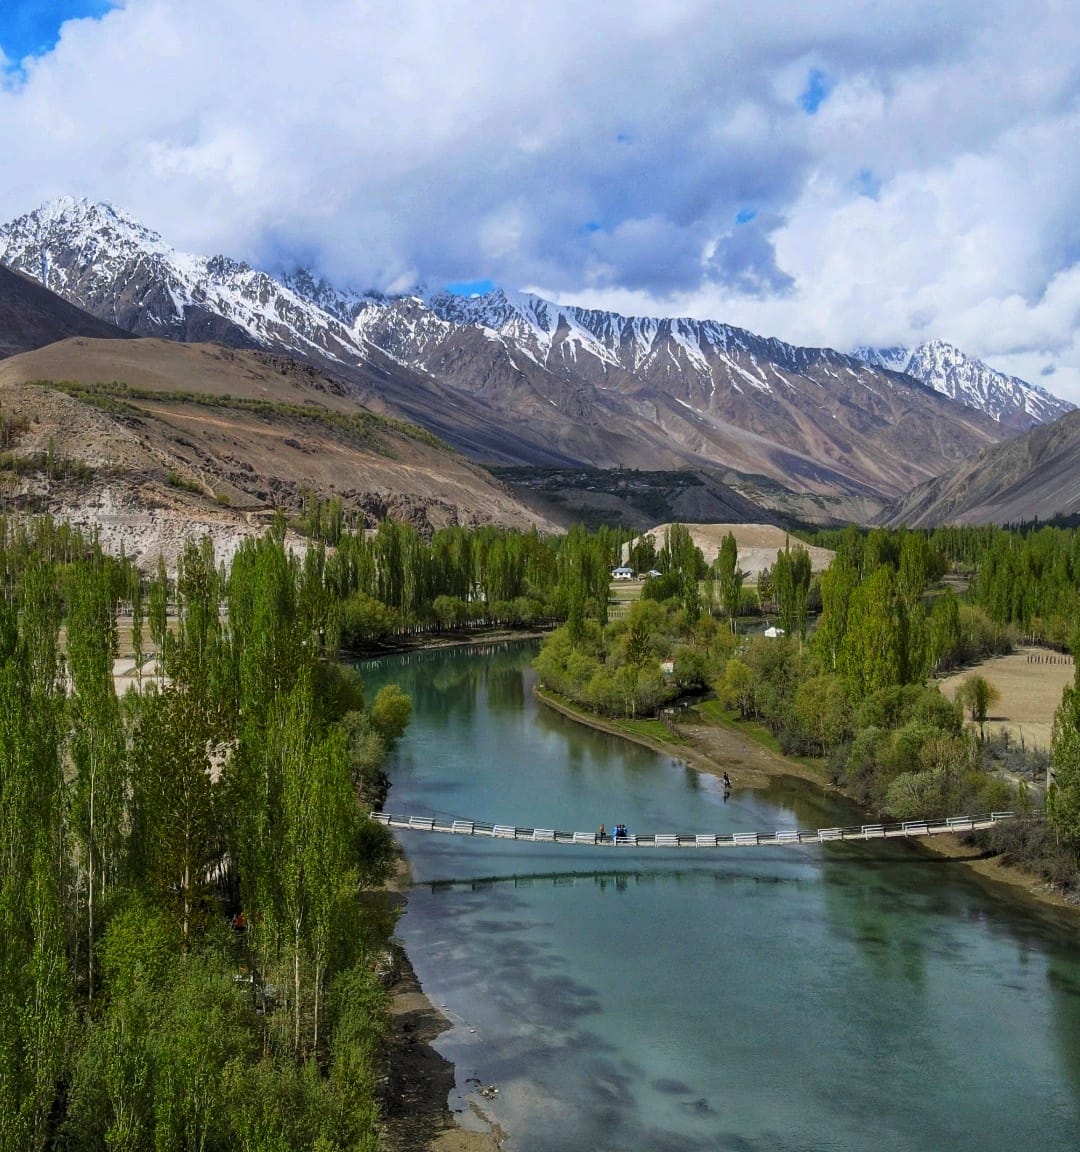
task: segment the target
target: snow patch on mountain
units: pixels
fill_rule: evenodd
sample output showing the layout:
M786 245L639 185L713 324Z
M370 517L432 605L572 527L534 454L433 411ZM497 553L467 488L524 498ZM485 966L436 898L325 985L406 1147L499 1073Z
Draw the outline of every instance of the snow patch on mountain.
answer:
M517 371L542 372L563 381L586 379L598 390L648 384L697 403L720 403L721 395L756 393L764 403L811 388L820 396L845 379L871 396L898 387L897 380L877 370L905 373L962 405L982 411L1010 429L1054 420L1072 407L1039 387L999 373L940 340L917 347L862 348L850 357L829 349L801 348L715 321L678 317L632 317L548 301L536 295L503 290L467 297L420 287L396 296L340 288L303 267L272 275L224 255L204 257L178 251L156 233L112 205L61 197L0 228L0 261L30 275L75 304L138 334L250 344L357 366L380 354L412 369L440 376L468 362L478 334L491 364L503 354Z
M905 373L957 402L985 413L1001 424L1018 429L1054 422L1074 407L1041 387L998 371L947 342L936 340L921 344L912 349L901 347L855 349L853 356L871 365Z
M0 261L40 280L45 286L77 304L124 327L147 334L172 335L182 332L194 314L224 320L254 345L285 347L335 360L355 360L367 354L351 332L349 323L263 272L223 255L206 257L178 251L132 217L110 205L62 197L0 228Z

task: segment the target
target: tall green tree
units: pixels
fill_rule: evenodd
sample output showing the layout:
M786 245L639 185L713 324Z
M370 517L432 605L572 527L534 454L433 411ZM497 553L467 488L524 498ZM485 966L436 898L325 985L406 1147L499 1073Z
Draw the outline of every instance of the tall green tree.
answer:
M839 669L855 696L907 682L907 619L896 592L893 570L887 565L881 565L853 591L850 600L847 629L839 651Z
M792 548L788 546L778 552L772 571L774 593L779 604L780 625L788 635L805 634L811 573L811 561L807 549L800 544Z
M113 675L118 646L112 583L106 566L100 562L76 565L69 581L69 608L67 624L67 655L72 678L71 715L71 756L74 772L72 791L72 823L78 840L80 870L86 889L86 967L88 999L95 996L95 946L100 904L107 887L116 881L122 857L126 821L127 769L126 752Z
M1080 664L1076 664L1078 670L1073 683L1065 688L1061 702L1055 714L1052 730L1051 757L1053 768L1053 780L1046 799L1047 816L1061 837L1080 852Z
M744 574L739 566L737 542L733 533L729 532L723 539L716 559L713 565L713 570L717 584L721 606L728 619L730 630L735 631L735 619L739 611Z
M980 739L985 740L985 727L990 708L1000 697L999 690L982 676L977 674L971 674L963 680L957 690L956 696L957 702L969 712L972 722L979 725Z
M43 1149L47 1146L50 1120L59 1100L66 1058L65 1035L70 1026L71 986L65 925L64 880L67 868L61 805L63 785L60 731L62 703L57 646L59 604L53 565L33 554L22 571L17 606L0 599L0 1020L0 1148Z
M147 700L137 726L133 746L133 859L136 880L148 895L171 914L185 948L190 948L212 884L212 871L221 862L223 851L217 784L228 750L220 743L206 711L191 685L176 681Z
M828 569L822 573L820 585L822 604L821 615L814 639L816 647L829 669L834 671L838 668L841 650L848 631L848 620L851 598L859 582L858 571L845 552L838 552Z

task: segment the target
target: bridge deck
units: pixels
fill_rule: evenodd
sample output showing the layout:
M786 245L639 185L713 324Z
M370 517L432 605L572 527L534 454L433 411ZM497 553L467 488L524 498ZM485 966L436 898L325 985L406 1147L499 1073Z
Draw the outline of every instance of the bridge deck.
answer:
M1015 816L1011 810L973 816L961 816L932 821L910 821L893 824L872 824L804 830L796 829L761 832L739 832L721 835L710 833L658 833L646 835L628 835L617 839L609 834L601 838L598 833L537 828L454 819L399 815L383 812L372 812L371 818L393 829L578 846L662 848L717 848L751 846L784 846L813 843L923 837L984 829Z

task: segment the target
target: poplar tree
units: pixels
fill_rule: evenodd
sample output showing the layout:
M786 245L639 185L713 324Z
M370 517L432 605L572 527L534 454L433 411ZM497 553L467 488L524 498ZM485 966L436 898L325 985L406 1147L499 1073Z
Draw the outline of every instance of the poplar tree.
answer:
M95 993L95 945L99 906L106 888L115 878L122 850L126 785L125 749L113 677L113 667L118 648L113 596L108 570L100 559L75 566L70 583L67 628L67 652L72 681L71 712L71 758L75 773L72 800L72 820L79 847L79 865L86 884L86 971L88 999L93 1000Z
M0 1021L0 1148L45 1149L66 1058L64 1036L69 1024L71 987L64 928L63 888L64 860L60 800L62 782L58 724L62 706L57 655L58 608L53 567L32 556L22 574L18 607L0 602Z
M220 862L223 853L215 783L220 773L224 750L217 742L206 712L191 686L178 681L147 700L135 734L133 750L133 825L135 877L154 900L173 915L185 948L190 948L202 900L211 887L211 870Z
M848 620L852 596L858 584L858 572L846 553L839 552L821 577L820 581L822 604L821 615L814 639L815 644L830 670L837 671L841 649L848 631Z
M735 619L740 607L742 586L744 575L738 565L738 547L734 534L729 532L722 541L713 569L719 588L720 603L729 622L729 627L733 632L735 628Z
M906 682L906 617L896 595L894 575L890 566L882 565L854 590L850 599L847 629L839 650L838 665L854 693L867 693Z
M169 653L168 610L169 582L163 557L159 554L157 562L156 572L149 589L149 624L151 639L155 646L156 656L156 674L160 678L165 675Z
M1053 779L1046 798L1047 815L1060 836L1080 851L1080 663L1072 683L1065 688L1061 702L1055 714L1052 730L1051 757L1053 768ZM1074 652L1078 646L1074 640Z

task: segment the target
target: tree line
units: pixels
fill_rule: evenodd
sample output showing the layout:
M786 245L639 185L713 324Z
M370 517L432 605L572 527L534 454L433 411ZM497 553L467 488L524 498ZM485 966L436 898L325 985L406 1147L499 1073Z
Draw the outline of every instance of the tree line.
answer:
M985 726L994 691L977 673L965 679L955 699L946 699L932 677L1011 649L1025 616L996 611L987 591L1002 568L986 561L1010 536L997 530L918 532L852 529L816 535L815 542L835 548L835 559L820 576L812 576L808 552L792 541L757 582L757 606L775 611L784 633L774 638L737 635L733 625L748 605L734 536L726 537L712 561L686 546L687 530L674 525L661 551L663 576L646 582L641 597L621 619L579 630L557 629L545 642L536 662L544 685L599 713L615 717L645 717L680 698L706 698L698 710L726 723L729 717L762 726L785 753L817 758L826 773L869 810L898 820L997 809L1032 800L1003 780ZM1021 537L1012 547L1032 574L1034 555L1055 555L1037 570L1054 589L1071 570L1064 558L1074 541L1054 531ZM1080 812L1070 769L1062 767L1049 812L1065 839L1074 835L1065 811ZM953 579L959 556L977 559L967 591ZM1048 604L1051 591L1030 591L1025 603ZM1073 747L1063 735L1057 745Z
M1040 642L1064 649L1071 644L1076 620L1080 618L1080 529L1033 524L1010 529L994 526L944 526L931 531L874 529L867 532L852 528L814 532L813 542L865 558L871 568L879 558L890 559L911 540L922 540L934 561L957 574L966 586L967 602L984 610L991 621L1000 626L1010 626Z
M244 545L227 572L217 566L209 542L186 545L174 582L160 569L144 588L132 566L46 519L28 529L0 523L0 1008L0 1149L375 1149L386 999L375 968L393 919L364 905L358 893L386 877L393 857L387 832L364 816L363 792L378 789L381 760L408 723L409 700L393 687L367 701L357 675L338 663L325 555L315 547L302 562L286 554L281 532ZM140 659L145 626L156 650L141 691L116 696L117 599L132 601L132 646Z

